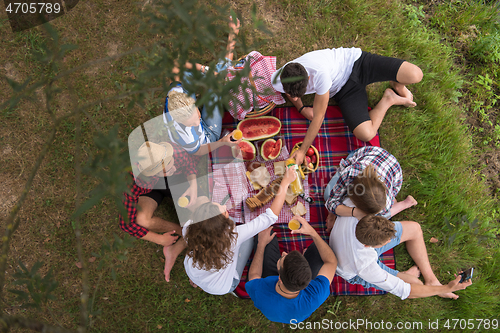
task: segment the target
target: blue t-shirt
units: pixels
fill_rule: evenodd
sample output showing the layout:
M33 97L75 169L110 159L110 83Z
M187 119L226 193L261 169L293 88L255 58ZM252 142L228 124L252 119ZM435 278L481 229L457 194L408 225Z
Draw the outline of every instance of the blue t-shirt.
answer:
M330 293L330 285L329 280L324 276L320 275L313 279L305 289L300 292L298 296L292 299L287 299L276 292L275 287L280 276L270 276L265 278L251 280L245 284L245 288L255 305L270 321L290 324L292 319L295 319L294 323L302 322L310 316L328 297Z

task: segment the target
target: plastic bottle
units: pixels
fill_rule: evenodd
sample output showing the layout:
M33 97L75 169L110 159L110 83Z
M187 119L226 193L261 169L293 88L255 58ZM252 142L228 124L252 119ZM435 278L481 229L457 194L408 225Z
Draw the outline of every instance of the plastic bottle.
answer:
M297 195L304 192L304 188L303 187L302 182L298 174L298 167L295 163L295 159L294 158L290 158L286 160L286 166L292 168L297 172L297 176L295 180L289 186L292 191L293 195Z

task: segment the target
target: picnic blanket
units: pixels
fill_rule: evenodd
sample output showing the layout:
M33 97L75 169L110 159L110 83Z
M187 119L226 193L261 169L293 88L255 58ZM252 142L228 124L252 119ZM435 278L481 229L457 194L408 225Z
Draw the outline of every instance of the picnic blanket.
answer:
M247 88L244 92L240 86L238 91L231 92L238 102L229 101L229 111L234 118L240 120L244 119L247 114L254 109L258 110L264 108L272 102L279 105L285 103L285 101L281 94L277 92L272 88L271 79L273 73L276 72L276 57L272 56L264 56L256 51L252 51L243 59L235 64L237 65L228 67L226 79L230 80L234 79L236 71L242 68L245 62L249 62L250 66L250 77L241 79L252 84L258 93L254 95L251 89ZM247 96L252 96L249 100Z
M318 170L308 176L309 195L314 201L309 206L309 221L327 243L329 236L326 232L326 219L328 212L324 206L324 189L334 174L342 158L346 157L349 152L368 145L380 146L380 141L378 135L368 143L358 140L349 130L344 121L339 108L335 106L328 106L323 124L313 144L318 150L320 154L320 162ZM309 123L294 107L274 108L270 115L275 116L281 120L282 124L281 134L285 141L285 146L290 150L298 142L304 139ZM312 243L312 239L306 236L298 235L292 235L286 224L278 223L272 228L278 237L281 251L288 251L296 250L301 251L306 248ZM387 293L373 288L366 289L359 285L353 285L349 284L339 276L335 276L331 286L331 295L367 295L384 294ZM235 291L237 295L243 298L248 298L244 288L248 266L247 264L239 286ZM395 268L393 251L391 250L382 255L381 259L388 267ZM231 130L235 128L237 122L227 113L223 121L223 129ZM286 203L283 209L288 209Z

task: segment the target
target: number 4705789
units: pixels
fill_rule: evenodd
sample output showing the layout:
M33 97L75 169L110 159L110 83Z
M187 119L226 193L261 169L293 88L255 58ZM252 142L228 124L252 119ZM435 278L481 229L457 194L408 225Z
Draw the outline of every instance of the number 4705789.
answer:
M469 320L463 319L447 319L442 327L449 329L455 329L459 328L463 330L464 329L487 329L485 330L494 329L498 329L499 325L498 319L467 319Z
M58 3L48 3L40 2L38 3L9 3L6 9L7 13L21 14L21 13L25 14L32 13L30 14L39 13L48 14L55 13L59 13L61 9L61 5Z

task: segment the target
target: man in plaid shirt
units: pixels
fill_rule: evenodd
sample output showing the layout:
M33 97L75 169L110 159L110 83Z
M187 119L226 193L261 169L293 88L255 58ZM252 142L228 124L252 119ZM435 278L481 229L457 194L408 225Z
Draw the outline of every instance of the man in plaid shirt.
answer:
M381 147L371 146L366 146L358 149L347 156L347 158L342 160L336 173L326 188L324 193L325 205L329 213L327 220L327 231L330 231L337 216L353 216L359 219L368 214L357 207L350 208L344 205L343 202L347 195L349 186L353 183L354 179L360 175L370 164L374 167L379 178L385 186L386 193L385 208L376 214L389 218L395 215L401 211L417 204L417 202L412 196L408 196L404 201L398 202L395 197L400 190L402 185L402 170L400 165L394 156Z
M128 224L120 214L120 228L135 237L150 241L163 246L163 250L165 257L165 278L168 283L170 276L170 271L177 257L186 246L184 240L178 238L182 231L179 225L165 220L159 217L153 216L154 212L165 197L172 197L167 180L167 176L170 183L179 179L179 175L184 175L190 187L180 196L188 196L190 200L188 207L192 206L196 201L197 196L196 167L197 158L191 156L178 145L165 142L158 144L146 141L139 149L138 156L139 160L137 167L141 174L134 176L131 172L130 192L124 193L123 201L128 217Z

